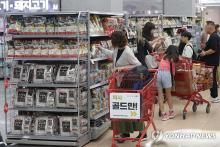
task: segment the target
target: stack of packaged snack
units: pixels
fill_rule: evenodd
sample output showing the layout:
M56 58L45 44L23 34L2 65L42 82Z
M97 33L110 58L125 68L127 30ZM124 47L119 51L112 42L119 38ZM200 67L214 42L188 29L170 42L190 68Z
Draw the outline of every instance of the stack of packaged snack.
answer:
M79 46L77 45L76 40L67 40L47 39L40 39L26 40L22 40L16 39L18 40L8 42L8 57L58 57L56 56L65 57L73 57L71 56L77 57L79 54L79 56L83 56L87 54L88 52L88 43L84 41L81 41Z
M90 23L89 21L90 25L90 33L93 34L97 34L104 33L104 29L101 22L101 18L99 16L95 15L94 15L90 17Z
M92 109L90 113L92 117L99 113L108 109L108 97L106 92L107 86L105 86L103 87L91 90L92 104Z
M110 17L106 17L102 18L96 15L92 15L90 18L90 33L93 34L104 34L111 35L115 30L122 29L125 23L125 20L121 18Z
M85 82L87 79L86 75L87 71L87 70L85 65L80 65L79 67L76 65L68 65L70 64L62 65L52 65L32 64L25 64L23 65L14 65L12 69L11 76L11 82L14 83L24 82L27 83L76 83L78 78L79 80L79 82ZM79 70L79 75L78 73Z
M90 83L92 84L95 84L100 82L105 81L109 78L112 73L113 69L113 64L111 63L104 63L106 64L102 64L99 69L94 71L95 72L90 73L90 81L91 79Z
M46 35L44 34L51 35L57 34L64 35L71 35L79 33L80 34L85 33L87 29L86 24L84 21L79 21L81 22L77 23L77 17L75 16L67 15L69 16L62 15L64 16L52 16L48 17L44 16L33 16L29 17L17 16L13 16L9 17L8 22L8 33L13 34L33 35Z
M194 79L195 84L196 83L198 91L199 90L206 90L211 88L213 83L213 67L206 66L205 64L201 63L194 63L193 66L194 75L193 73Z
M88 131L88 126L87 128L88 121L82 116L78 117L70 116L52 116L45 114L34 114L32 115L24 115L16 116L12 119L11 126L11 134L22 135L37 135L42 136L49 135L54 136L58 135L67 136L78 136ZM78 134L78 129L80 129L80 134Z

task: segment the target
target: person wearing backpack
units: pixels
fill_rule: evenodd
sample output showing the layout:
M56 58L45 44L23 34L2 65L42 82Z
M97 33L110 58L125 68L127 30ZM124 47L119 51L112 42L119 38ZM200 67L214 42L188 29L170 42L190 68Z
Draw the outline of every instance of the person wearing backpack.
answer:
M184 50L183 48L182 56L185 57L189 58L193 60L197 60L197 56L193 48L193 46L191 42L190 41L192 37L191 33L186 31L187 32L183 32L181 35L181 42L184 43L185 43Z

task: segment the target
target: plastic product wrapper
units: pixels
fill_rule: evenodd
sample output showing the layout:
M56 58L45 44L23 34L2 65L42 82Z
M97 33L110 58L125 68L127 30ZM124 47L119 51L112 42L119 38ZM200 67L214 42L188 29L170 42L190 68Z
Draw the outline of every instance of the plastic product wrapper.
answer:
M16 95L14 97L14 106L17 107L32 107L34 102L34 90L32 89L17 89L16 91Z
M57 88L56 91L56 107L71 108L77 108L78 101L77 100L77 89L71 89L61 88Z
M36 107L51 107L51 108L55 107L55 90L48 90L42 89L38 89L36 93Z
M58 119L57 117L49 116L40 116L42 117L37 117L35 121L35 127L34 131L35 135L56 135L58 131L59 127L58 129Z
M16 116L12 119L11 126L12 134L16 134L20 135L21 134L25 135L26 134L30 134L31 132L31 130L32 118L28 116Z

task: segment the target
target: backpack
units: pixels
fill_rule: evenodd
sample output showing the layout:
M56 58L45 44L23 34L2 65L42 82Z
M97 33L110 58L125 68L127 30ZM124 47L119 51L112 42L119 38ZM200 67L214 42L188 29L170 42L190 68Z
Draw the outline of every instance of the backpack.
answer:
M186 46L190 46L193 51L192 60L197 60L198 59L197 55L194 50L192 45L187 44L189 45Z

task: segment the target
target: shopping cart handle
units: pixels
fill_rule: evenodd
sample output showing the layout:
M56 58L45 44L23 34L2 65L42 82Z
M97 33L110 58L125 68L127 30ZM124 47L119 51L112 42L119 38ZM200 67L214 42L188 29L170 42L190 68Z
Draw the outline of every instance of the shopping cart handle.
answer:
M158 69L148 69L149 72L154 72L152 73L157 72Z

